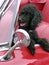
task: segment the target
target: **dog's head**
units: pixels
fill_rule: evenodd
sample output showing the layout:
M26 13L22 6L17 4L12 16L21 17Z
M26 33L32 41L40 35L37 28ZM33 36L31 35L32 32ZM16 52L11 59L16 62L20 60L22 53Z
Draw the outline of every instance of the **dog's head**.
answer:
M18 23L19 21L19 26L22 28L29 26L32 26L34 28L36 25L37 27L38 21L39 23L42 18L41 14L38 10L34 4L27 4L27 5L23 7L20 13Z

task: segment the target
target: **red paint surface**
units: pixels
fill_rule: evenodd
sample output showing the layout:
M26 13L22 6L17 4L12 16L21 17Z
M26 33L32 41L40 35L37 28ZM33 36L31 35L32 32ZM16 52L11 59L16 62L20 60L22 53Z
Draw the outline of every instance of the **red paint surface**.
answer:
M4 62L0 62L0 65L4 65L2 64L6 65L10 65L8 64L15 65L49 65L49 53L45 52L41 47L36 47L36 54L34 56L32 55L31 54L29 50L29 49L24 46L22 46L21 49L17 50L14 50L14 54L15 56L13 60L8 61ZM5 51L4 52L5 54Z
M34 56L32 55L31 54L29 50L29 49L22 45L20 49L16 50L14 50L14 52L12 54L14 58L13 59L13 60L8 61L4 62L0 62L0 65L4 65L2 64L7 65L11 65L9 64L14 65L49 65L49 53L45 51L40 47L36 47L36 52ZM45 19L41 22L42 23L38 25L40 26L36 29L38 33L39 37L43 38L47 38L45 39L49 40L49 22L48 24L49 20L49 7L48 3L49 5L49 0L47 0L45 5L42 11L44 18ZM10 12L9 10L0 22L0 42L6 41L7 40L8 32L9 34L9 29L11 22L11 17L13 14L13 13L10 9ZM29 0L23 0L21 3L21 7L29 2L27 1ZM4 52L0 52L0 56L6 53L6 51L2 51ZM35 0L33 1L37 2ZM43 1L45 0L40 0ZM8 14L8 18L7 16ZM20 7L20 9L21 9L21 8ZM16 28L17 28L17 27L16 26Z
M47 0L47 1L42 11L44 17L44 21L45 21L49 23L49 0Z
M36 5L38 9L42 11L44 6L46 2L46 0L28 0L31 2L29 3L34 3Z

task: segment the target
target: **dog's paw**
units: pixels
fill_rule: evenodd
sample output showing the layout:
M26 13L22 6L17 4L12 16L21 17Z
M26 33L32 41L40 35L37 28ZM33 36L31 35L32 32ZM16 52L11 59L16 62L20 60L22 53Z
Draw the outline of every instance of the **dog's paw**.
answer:
M35 53L35 48L30 48L30 51L33 56Z

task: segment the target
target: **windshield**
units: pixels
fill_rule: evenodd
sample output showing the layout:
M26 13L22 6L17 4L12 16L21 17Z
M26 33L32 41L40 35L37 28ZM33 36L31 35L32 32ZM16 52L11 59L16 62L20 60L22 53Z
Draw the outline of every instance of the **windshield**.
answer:
M16 20L18 14L19 6L20 6L20 0L6 0L6 1L5 0L0 0L0 17L2 18L0 19L0 44L4 42L11 42L12 39L12 33L14 32L15 25L14 24L15 24L15 20ZM5 2L7 5L5 6ZM2 12L2 16L1 16L1 12ZM4 7L5 7L5 8Z

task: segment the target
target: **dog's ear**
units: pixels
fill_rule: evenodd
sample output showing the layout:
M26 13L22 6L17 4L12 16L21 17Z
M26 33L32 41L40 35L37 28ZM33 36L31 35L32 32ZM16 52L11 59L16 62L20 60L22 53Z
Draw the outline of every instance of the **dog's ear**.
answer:
M38 25L38 23L40 23L43 18L42 13L38 10L34 12L34 17L33 17L31 22L31 26L34 30Z

